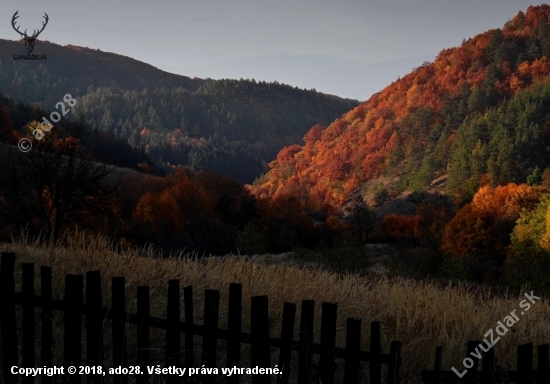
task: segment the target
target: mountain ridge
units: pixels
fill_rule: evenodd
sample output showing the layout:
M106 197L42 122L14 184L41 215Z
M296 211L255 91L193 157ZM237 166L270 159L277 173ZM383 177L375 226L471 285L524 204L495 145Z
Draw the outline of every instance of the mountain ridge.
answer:
M14 99L37 104L44 109L53 108L65 94L70 94L79 101L72 114L84 112L92 126L111 133L116 139L125 139L131 146L143 149L167 172L177 166L189 166L195 170L207 170L232 176L244 182L251 182L265 170L264 167L284 145L300 142L304 133L315 124L326 124L359 104L355 101L283 84L241 80L206 80L169 73L129 57L73 45L63 46L43 41L36 42L35 54L47 53L47 61L12 60L12 55L24 50L23 41L0 40L0 57L9 59L0 61L0 91Z
M279 54L203 64L202 65L178 67L172 66L171 70L180 73L195 74L200 77L209 77L214 79L227 78L253 78L257 80L270 81L276 80L280 82L292 84L308 89L314 88L319 91L357 100L366 100L373 94L381 90L389 83L409 72L412 68L420 66L424 61L433 61L436 55L421 55L393 60L387 60L372 63L359 60L350 60L331 55L321 54L303 54L299 55L285 54Z
M76 80L79 75L86 74L87 79L92 83L88 86L118 86L128 90L140 90L146 87L179 86L195 90L203 84L205 80L195 80L185 76L173 74L163 71L151 65L132 58L114 53L102 51L70 44L64 46L43 40L36 42L35 53L40 54L47 53L47 60L42 61L36 66L41 66L50 70L49 77L56 77L68 89L72 88L69 83ZM12 40L0 39L0 57L11 57L19 52L24 52L23 45L23 40L16 41ZM8 73L14 70L23 68L23 70L36 63L32 62L11 60L11 66L2 60L2 72ZM3 92L17 99L20 95L14 85L8 83L6 79L2 79ZM117 75L117 83L111 80L102 73ZM116 71L116 67L125 67L128 71ZM34 79L40 84L40 78ZM38 98L30 101L38 101L42 98Z

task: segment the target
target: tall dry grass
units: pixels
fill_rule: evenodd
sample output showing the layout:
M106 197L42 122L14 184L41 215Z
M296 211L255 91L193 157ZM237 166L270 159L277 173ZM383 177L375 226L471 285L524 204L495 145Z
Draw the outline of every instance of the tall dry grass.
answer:
M226 327L227 296L229 283L235 282L243 284L243 330L249 332L250 297L256 295L268 295L272 336L279 336L283 302L299 303L304 299L316 300L315 342L319 341L321 301L337 301L339 314L337 346L345 346L345 320L349 317L363 318L362 350L368 350L369 322L381 321L383 350L388 352L390 340L400 340L402 344L402 382L420 382L419 371L432 368L436 345L443 345L443 366L461 368L468 340L483 339L483 335L513 310L519 308L519 302L525 298L516 294L496 295L489 290L481 291L465 284L453 285L442 288L430 283L400 279L389 279L383 276L363 277L357 274L336 274L316 268L302 268L290 265L268 265L239 256L214 257L203 259L182 255L164 259L157 257L152 248L123 250L105 238L74 232L65 238L62 246L45 246L24 237L10 244L0 245L0 251L17 252L17 263L28 262L51 266L54 274L54 296L63 297L63 277L65 273L79 274L98 269L102 272L105 304L109 305L110 279L114 276L126 276L127 301L131 310L135 310L135 294L137 285L150 285L152 316L165 316L167 285L167 279L180 279L181 288L193 284L195 297L195 322L202 322L202 302L205 289L220 289L221 295L220 326ZM542 297L496 345L497 364L503 369L515 369L516 345L527 342L541 344L550 342L550 311L548 297ZM35 289L39 289L39 273L37 273ZM21 267L16 265L16 271L20 273ZM15 279L20 284L20 275Z

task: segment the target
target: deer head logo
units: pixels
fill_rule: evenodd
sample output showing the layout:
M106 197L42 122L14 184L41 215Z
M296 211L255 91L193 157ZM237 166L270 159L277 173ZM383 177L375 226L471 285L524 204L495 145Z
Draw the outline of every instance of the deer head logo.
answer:
M36 40L39 35L44 29L48 22L49 18L47 14L45 13L43 25L40 30L34 30L33 36L28 36L26 32L21 32L16 25L16 20L19 16L17 10L12 19L12 26L15 31L19 33L25 42L25 46L27 53L32 53L34 48L34 44Z

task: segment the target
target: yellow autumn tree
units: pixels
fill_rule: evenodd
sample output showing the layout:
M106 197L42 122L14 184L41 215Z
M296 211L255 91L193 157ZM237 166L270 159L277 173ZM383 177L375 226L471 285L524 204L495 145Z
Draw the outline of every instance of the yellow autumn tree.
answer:
M511 237L511 244L504 267L504 275L506 283L510 286L518 288L526 283L530 284L532 288L546 291L550 291L550 279L548 275L548 268L550 268L550 192L541 196L539 204L534 209L528 210L524 210L521 214L513 231Z

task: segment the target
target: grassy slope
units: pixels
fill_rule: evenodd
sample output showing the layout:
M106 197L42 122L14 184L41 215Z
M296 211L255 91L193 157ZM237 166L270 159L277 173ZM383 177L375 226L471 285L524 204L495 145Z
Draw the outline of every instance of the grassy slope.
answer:
M315 341L319 340L321 301L337 301L339 308L337 346L345 346L345 319L349 317L363 318L363 350L368 349L370 321L381 321L383 350L387 353L391 339L403 341L402 353L403 359L402 376L405 381L420 382L419 371L432 368L436 345L443 345L443 368L461 367L467 341L481 338L511 311L519 308L520 297L498 297L490 292L480 292L463 285L440 289L431 284L400 279L392 280L381 276L368 278L353 274L341 275L313 269L306 269L285 265L265 265L236 256L198 260L189 257L166 259L157 259L152 251L129 249L117 253L107 240L74 233L64 241L64 246L49 248L24 239L0 246L0 252L11 251L18 253L16 271L21 271L21 262L34 262L37 266L46 265L52 266L54 273L54 297L62 297L62 276L66 273L82 274L90 270L101 269L104 287L109 287L111 276L126 276L127 301L135 312L135 294L137 285L149 285L151 289L152 316L165 316L166 280L178 278L182 288L193 284L195 296L195 322L202 323L202 302L205 288L221 289L221 307L220 326L226 328L227 297L229 282L243 283L243 330L249 332L249 314L250 297L256 295L268 295L270 304L271 336L279 336L283 302L299 303L304 299L314 299L316 303ZM550 324L549 299L541 298L515 326L514 331L503 336L496 347L497 363L504 369L515 369L515 353L516 345L530 341L536 344L548 343ZM152 337L162 348L163 336ZM36 273L36 289L39 289L39 273ZM104 294L104 303L109 304L109 296ZM129 335L131 355L133 339ZM20 275L15 280L20 285Z

